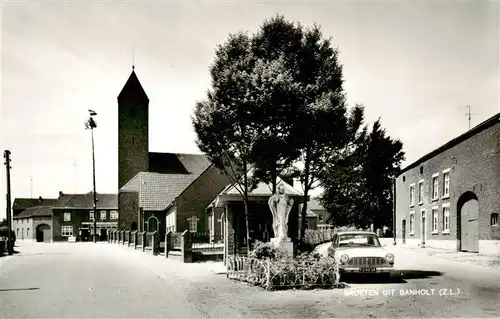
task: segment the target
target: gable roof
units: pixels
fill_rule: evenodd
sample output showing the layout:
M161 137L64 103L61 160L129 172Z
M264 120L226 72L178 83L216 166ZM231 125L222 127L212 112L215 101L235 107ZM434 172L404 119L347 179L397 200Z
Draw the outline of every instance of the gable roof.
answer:
M149 102L149 99L142 86L134 70L134 68L127 81L118 96L118 102L126 100L134 100L145 101Z
M64 208L69 209L93 209L93 194L94 193L90 192L85 194L61 194L59 198L53 208L60 209ZM97 201L97 208L100 209L118 209L118 198L117 194L108 194L96 193Z
M143 210L150 211L159 211L164 210L190 185L201 175L199 174L164 174L148 172L140 172L132 180L121 188L120 192L134 192L138 193L139 205Z
M20 209L24 210L24 209L41 205L47 206L51 206L56 204L57 200L56 198L42 198L42 201L40 201L40 198L15 198L12 207L12 209L16 209L16 210Z
M36 207L31 207L27 208L19 214L16 216L12 218L16 219L20 218L39 217L51 217L52 215L52 206L34 206Z
M212 165L210 161L206 155L200 154L164 153L149 152L150 166L150 172L141 172L136 175L120 189L120 192L133 192L138 193L139 201L139 205L143 210L152 211L159 211L164 210L190 185L204 172Z
M401 170L398 176L400 176L407 171L434 157L439 154L459 144L477 134L495 125L500 125L500 113L498 113L466 132L453 139L429 153L423 156L416 161L410 164Z
M265 182L260 182L255 189L250 192L249 196L272 196L272 189L271 184L263 183ZM283 183L285 190L285 194L293 196L302 196L303 194L302 192L296 189L289 184L285 182L280 178L278 176L278 184ZM234 195L241 196L238 190L235 186L235 184L230 184L219 194L224 195Z

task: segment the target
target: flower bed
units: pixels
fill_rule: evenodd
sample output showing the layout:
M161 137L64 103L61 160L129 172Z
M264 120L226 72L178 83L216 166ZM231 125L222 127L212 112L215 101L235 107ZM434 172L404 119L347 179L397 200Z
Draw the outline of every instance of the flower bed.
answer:
M286 253L274 247L269 243L263 243L257 242L249 257L228 257L228 269L227 276L232 279L244 281L264 288L268 290L289 289L293 288L302 289L306 289L323 288L323 289L340 287L339 280L338 266L333 258L324 258L317 254L302 254L294 258Z

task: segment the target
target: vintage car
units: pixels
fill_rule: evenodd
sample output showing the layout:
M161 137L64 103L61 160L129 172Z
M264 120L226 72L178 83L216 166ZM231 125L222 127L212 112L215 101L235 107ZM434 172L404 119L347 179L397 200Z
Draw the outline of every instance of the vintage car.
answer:
M350 231L346 232L340 232L333 235L331 246L328 247L328 256L335 258L339 265L340 273L375 273L389 275L394 268L395 258L393 254L386 251L382 246L376 234L368 231Z

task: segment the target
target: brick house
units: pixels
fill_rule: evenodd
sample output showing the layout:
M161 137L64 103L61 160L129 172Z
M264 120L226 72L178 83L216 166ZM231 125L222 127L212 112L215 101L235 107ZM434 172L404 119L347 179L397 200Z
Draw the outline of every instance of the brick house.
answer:
M233 255L237 254L246 255L246 224L244 214L244 204L241 195L233 185L229 185L220 192L212 203L206 209L212 226L210 228L211 234L223 228L224 246L224 261L228 255ZM251 245L257 240L267 242L274 236L272 226L272 214L268 205L268 199L272 196L271 185L260 183L249 195L248 214L249 226ZM294 243L298 239L299 223L299 208L303 196L302 192L294 188L289 184L281 179L277 179L285 186L285 193L289 196L294 199L294 204L290 212L288 227L288 235Z
M201 231L206 227L203 217L205 208L222 189L230 182L213 166L205 155L149 152L149 100L133 68L131 74L118 97L118 189L119 229L126 229L144 231L154 231L159 230L160 234L164 234L167 228L179 232L186 230L191 221L192 228Z
M52 213L51 208L57 201L57 199L51 198L42 198L41 196L38 198L15 198L12 207L13 215L12 228L16 235L16 241L41 241L50 242L52 239Z
M329 218L330 216L328 212L321 204L318 199L313 198L307 203L306 220L307 222L306 229L316 230L316 229L320 230L329 229L333 226L329 222ZM302 210L302 204L299 208L299 214ZM300 217L299 222L299 226L302 220Z
M26 209L29 208L37 206L51 206L55 204L57 200L57 198L42 198L41 196L37 198L15 198L13 203L12 206L12 212L14 217L16 216Z
M395 224L397 242L407 244L441 248L450 250L476 252L487 254L499 253L500 233L498 218L500 211L500 113L492 117L404 168L395 181L396 193Z
M16 234L16 241L27 241L48 242L52 242L52 206L36 206L27 208L13 217L13 229Z
M203 232L207 226L205 219L205 207L228 183L227 177L214 167L204 155L190 154L167 154L160 154L170 159L162 167L168 167L168 163L176 162L177 171L170 169L170 173L140 172L120 189L119 195L120 205L120 212L126 212L122 217L123 229L137 229L141 231L159 231L162 236L166 231L181 232L188 229L193 232Z
M69 237L75 236L79 240L85 241L93 239L93 226L94 218L96 218L96 227L98 240L106 240L107 233L108 229L117 229L119 216L118 213L118 196L115 194L106 194L96 193L97 203L96 213L94 213L93 204L93 192L82 194L65 194L60 192L59 197L52 209L53 235L53 241L67 241Z

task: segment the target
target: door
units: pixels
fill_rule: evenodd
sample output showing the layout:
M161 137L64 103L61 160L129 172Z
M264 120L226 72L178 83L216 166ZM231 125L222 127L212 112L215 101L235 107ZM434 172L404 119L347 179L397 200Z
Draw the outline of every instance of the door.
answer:
M44 235L43 230L41 230L37 229L36 232L36 241L39 242L43 242L44 238Z
M426 237L426 220L425 211L422 211L421 224L422 224L421 237L421 245L425 245Z
M148 219L147 224L147 231L150 232L154 232L158 230L158 219L154 216L152 216Z
M41 224L36 227L36 234L37 242L50 242L52 237L52 234L50 226L46 224Z
M404 220L406 219L402 220L402 242L405 243L406 241L406 220Z
M461 250L471 252L479 252L479 209L478 200L472 199L465 203L462 207L461 212L461 233L462 237L461 244Z

